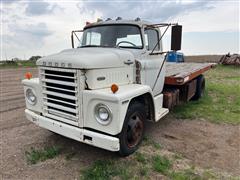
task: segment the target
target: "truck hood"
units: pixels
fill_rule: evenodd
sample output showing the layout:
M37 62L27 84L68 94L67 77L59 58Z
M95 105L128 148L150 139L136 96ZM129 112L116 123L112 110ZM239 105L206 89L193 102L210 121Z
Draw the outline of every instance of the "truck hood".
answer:
M59 53L47 56L39 59L36 64L40 66L62 67L72 68L87 69L106 68L110 68L126 66L124 63L126 61L134 61L134 55L130 52L123 49L111 48L99 48L88 47L84 48L81 48L64 50Z

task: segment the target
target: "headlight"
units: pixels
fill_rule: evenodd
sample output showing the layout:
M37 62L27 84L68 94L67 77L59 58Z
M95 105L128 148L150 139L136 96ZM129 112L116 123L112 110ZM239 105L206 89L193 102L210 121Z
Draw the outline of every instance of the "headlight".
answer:
M106 105L102 104L98 104L97 106L96 104L95 111L95 115L96 119L100 124L105 125L109 124L110 123L112 118L112 114L110 110Z
M27 100L31 105L35 105L37 101L37 98L32 89L28 88L26 91L26 96Z

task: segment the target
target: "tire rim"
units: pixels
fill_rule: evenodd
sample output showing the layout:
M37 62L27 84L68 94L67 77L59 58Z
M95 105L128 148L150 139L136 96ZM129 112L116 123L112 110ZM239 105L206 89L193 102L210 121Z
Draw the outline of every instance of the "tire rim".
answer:
M127 146L130 148L132 148L136 146L140 141L143 134L143 121L141 117L138 113L133 114L130 118L129 123L128 121L127 134L126 140L127 142Z

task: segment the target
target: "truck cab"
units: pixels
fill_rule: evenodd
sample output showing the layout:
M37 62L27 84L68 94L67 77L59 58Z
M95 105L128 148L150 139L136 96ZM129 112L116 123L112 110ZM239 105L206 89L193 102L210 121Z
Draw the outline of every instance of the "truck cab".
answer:
M148 22L138 19L134 20L123 20L119 18L115 20L100 21L95 23L88 23L84 28L82 32L82 37L77 47L74 47L74 40L72 39L73 48L65 50L55 54L44 57L38 60L37 64L39 71L39 78L33 78L29 76L23 81L26 104L25 112L27 119L31 121L39 126L69 138L101 148L112 151L117 151L124 156L131 154L138 149L143 137L146 121L157 122L169 112L168 108L163 108L163 90L166 72L166 68L161 39L162 35L159 27L164 26L168 27L171 24L154 25Z

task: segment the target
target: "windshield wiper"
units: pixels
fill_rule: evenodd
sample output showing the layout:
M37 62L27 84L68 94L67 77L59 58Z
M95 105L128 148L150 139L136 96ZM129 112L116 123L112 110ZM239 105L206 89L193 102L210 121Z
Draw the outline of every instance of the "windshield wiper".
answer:
M118 48L124 48L137 49L142 49L142 47L128 46L118 46ZM117 46L116 47L117 49Z
M82 45L84 46L79 46L78 48L91 47L111 47L113 46L109 46L97 45Z
M79 46L78 48L91 47L99 47L99 45L82 45L84 46Z

